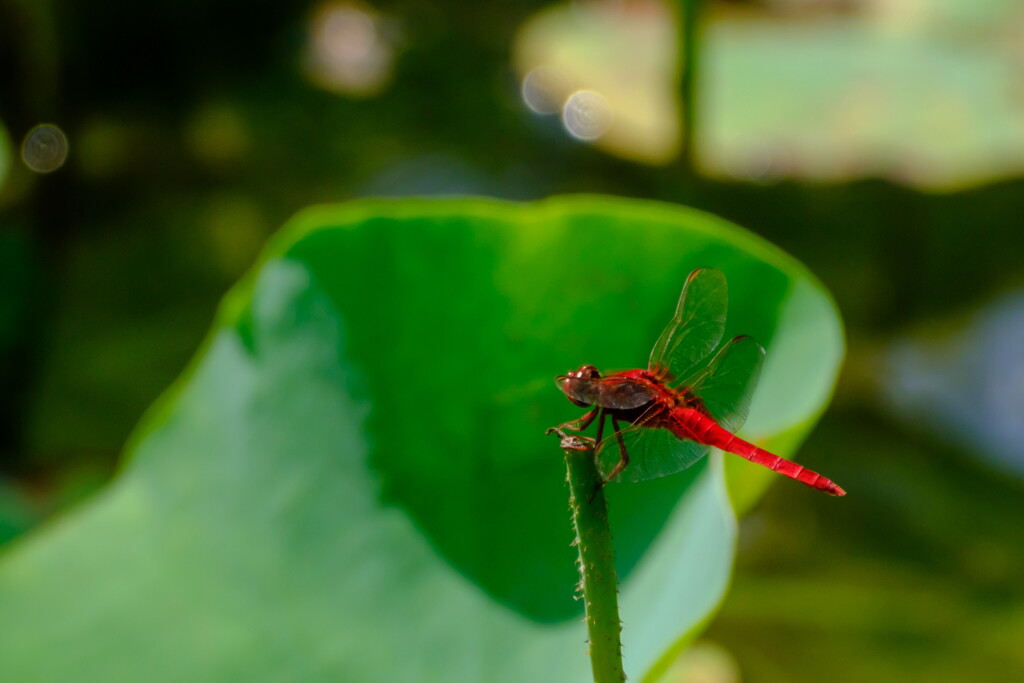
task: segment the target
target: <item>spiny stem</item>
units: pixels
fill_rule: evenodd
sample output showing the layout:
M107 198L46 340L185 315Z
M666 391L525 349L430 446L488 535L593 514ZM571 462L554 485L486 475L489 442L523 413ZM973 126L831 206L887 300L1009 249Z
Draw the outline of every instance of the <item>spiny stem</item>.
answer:
M580 585L584 599L591 664L595 683L621 683L626 680L622 664L620 632L621 628L617 600L617 582L606 501L600 476L596 468L593 440L562 434L561 446L564 452L570 489L570 505L577 537L575 542L579 550Z

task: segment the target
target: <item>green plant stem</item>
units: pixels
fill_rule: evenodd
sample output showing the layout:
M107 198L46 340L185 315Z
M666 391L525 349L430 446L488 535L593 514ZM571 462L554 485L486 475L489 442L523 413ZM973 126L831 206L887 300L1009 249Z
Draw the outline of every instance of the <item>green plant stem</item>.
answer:
M692 177L696 172L695 144L697 109L697 91L700 50L702 39L701 29L705 0L679 0L681 31L680 37L681 47L680 58L682 66L680 88L680 93L682 104L682 144L681 161L685 174Z
M564 452L570 489L570 503L575 527L581 577L580 588L584 599L590 658L595 683L621 683L625 678L622 662L620 633L621 629L617 599L617 581L606 500L596 466L593 441L571 436L564 436L561 445Z

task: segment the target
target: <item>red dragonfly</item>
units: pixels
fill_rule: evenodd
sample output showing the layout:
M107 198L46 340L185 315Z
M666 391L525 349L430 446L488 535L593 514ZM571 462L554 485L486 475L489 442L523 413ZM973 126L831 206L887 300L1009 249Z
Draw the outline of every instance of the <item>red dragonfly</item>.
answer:
M581 432L597 419L597 465L605 483L613 481L638 482L676 473L693 465L714 447L740 456L828 494L842 496L847 492L826 477L749 443L734 434L746 419L765 351L751 336L738 336L727 343L712 357L724 334L728 297L725 276L715 268L694 269L686 280L675 314L653 348L647 370L630 370L603 376L593 365L585 365L575 371L556 378L557 385L576 406L593 408L580 418L549 430L562 434L562 428ZM614 433L602 440L606 417L610 419Z

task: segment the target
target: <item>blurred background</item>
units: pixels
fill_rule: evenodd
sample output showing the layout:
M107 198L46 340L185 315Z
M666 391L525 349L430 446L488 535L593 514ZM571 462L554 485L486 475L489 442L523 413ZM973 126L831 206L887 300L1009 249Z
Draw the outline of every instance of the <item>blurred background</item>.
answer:
M569 192L598 192L684 203L717 213L769 239L802 260L833 291L848 326L849 356L834 403L801 453L801 461L842 484L851 494L841 502L776 485L743 522L733 589L700 644L685 655L672 674L680 681L1024 681L1024 202L1024 5L1017 0L586 0L578 2L422 0L289 2L0 0L0 545L96 491L114 474L123 442L143 411L184 368L210 323L219 298L253 262L266 238L300 207L361 196L470 193L522 200Z

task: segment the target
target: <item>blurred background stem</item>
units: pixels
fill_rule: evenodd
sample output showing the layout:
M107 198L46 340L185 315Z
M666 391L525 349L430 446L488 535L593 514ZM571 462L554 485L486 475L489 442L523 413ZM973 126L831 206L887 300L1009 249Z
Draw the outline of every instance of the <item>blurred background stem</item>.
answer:
M681 67L680 94L682 102L682 144L680 158L682 170L687 180L692 182L696 178L695 137L697 114L697 101L698 71L700 67L700 56L702 17L705 7L705 0L679 0L680 34L680 53Z
M34 392L38 386L41 364L51 336L56 300L55 285L74 222L73 204L74 170L66 167L61 173L34 174L19 166L15 157L11 175L18 176L6 198L15 206L0 218L4 249L12 250L7 259L21 261L13 269L19 276L8 276L8 303L16 312L5 322L12 328L3 339L6 352L0 362L0 376L6 391L0 392L0 471L36 480L42 475L39 461L33 462L27 431ZM62 104L60 82L61 56L56 15L50 0L32 3L16 2L0 4L0 62L6 65L0 72L0 121L7 126L15 150L32 127L47 122L67 130L75 127Z

